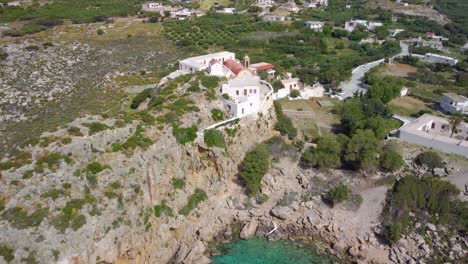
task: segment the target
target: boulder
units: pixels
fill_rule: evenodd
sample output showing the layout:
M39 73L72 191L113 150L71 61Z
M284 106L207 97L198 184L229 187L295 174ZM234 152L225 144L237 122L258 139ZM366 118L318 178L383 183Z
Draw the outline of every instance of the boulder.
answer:
M427 223L426 226L429 230L433 231L437 231L437 229L435 225L430 223Z
M240 238L243 239L248 239L252 238L255 234L258 227L258 222L254 219L244 225L240 234Z
M275 206L271 211L272 215L280 219L284 220L288 219L290 215L290 211L288 207L280 206Z

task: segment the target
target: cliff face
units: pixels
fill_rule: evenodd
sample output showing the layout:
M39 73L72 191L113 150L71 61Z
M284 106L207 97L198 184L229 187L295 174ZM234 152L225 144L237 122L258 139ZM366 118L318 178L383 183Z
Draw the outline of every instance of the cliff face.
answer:
M39 144L26 147L23 151L31 154L31 161L2 172L0 192L5 199L5 210L1 213L0 222L1 233L0 244L10 244L14 250L14 263L20 263L29 257L41 263L201 263L209 261L203 254L207 243L232 221L233 214L229 212L226 198L236 193L242 194L242 188L236 183L238 167L248 149L273 135L271 115L262 115L257 118L251 117L240 120L239 125L231 125L239 129L234 137L226 136L228 148L206 148L202 139L186 145L177 144L170 127L160 130L153 126L146 127L144 134L155 142L146 149L140 148L130 151L116 150L115 143L124 143L136 132L139 121L129 121L123 124L118 120L89 117L81 118L54 132L43 134ZM196 188L205 191L208 199L201 203L186 216L178 213L188 202ZM187 126L197 119L200 128L210 123L208 107L201 107L201 112L184 115L182 122ZM153 208L164 201L173 211L173 216L156 217ZM89 123L104 123L108 128L91 135ZM183 179L185 186L178 190L172 182L174 178ZM33 223L22 224L29 217L38 220ZM84 136L69 132L76 127ZM46 209L44 214L38 214L38 208Z

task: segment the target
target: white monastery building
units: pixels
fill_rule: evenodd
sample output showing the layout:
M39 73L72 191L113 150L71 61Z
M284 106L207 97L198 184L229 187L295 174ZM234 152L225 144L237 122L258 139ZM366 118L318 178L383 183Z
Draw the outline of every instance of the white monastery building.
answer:
M222 64L226 61L235 59L235 54L227 51L210 54L199 56L189 58L179 61L179 70L188 72L193 73L200 71L205 71L210 65L214 60Z
M306 21L305 24L306 27L313 30L317 31L321 31L324 25L324 22L316 21Z
M229 80L227 84L222 84L222 94L226 94L230 97L226 101L228 105L229 110L234 117L240 117L258 112L260 109L260 102L261 104L260 95L260 78L257 76L250 76L247 75L243 76L239 76L233 79Z

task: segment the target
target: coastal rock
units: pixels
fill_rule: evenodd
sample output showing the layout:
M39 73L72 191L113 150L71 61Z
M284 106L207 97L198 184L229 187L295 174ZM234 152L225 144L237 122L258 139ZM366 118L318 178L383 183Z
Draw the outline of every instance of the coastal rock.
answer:
M280 206L275 206L271 211L272 215L280 219L284 220L288 219L290 215L290 211L288 207Z
M202 241L196 241L191 249L189 253L186 257L183 262L185 264L198 263L197 260L201 258L206 248Z
M253 237L258 227L258 222L254 219L253 219L245 225L244 226L240 234L240 238L243 239L249 239Z

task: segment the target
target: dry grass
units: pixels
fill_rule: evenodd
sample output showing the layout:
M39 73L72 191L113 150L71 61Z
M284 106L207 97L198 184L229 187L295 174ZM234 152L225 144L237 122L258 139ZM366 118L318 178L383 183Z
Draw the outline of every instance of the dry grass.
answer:
M228 5L232 3L230 0L201 0L200 3L200 9L205 11L209 10L211 6L212 6L216 3L225 7L230 6Z
M407 77L409 73L413 73L417 71L417 68L413 66L406 64L402 64L397 62L393 62L395 63L388 64L380 70L380 73L384 75L402 77Z
M283 107L285 114L291 118L299 131L303 131L308 137L314 137L323 132L328 131L339 125L339 119L335 114L331 113L332 107L321 107L316 100L322 100L322 98L315 98L317 99L305 100L282 100L280 101ZM323 98L323 100L328 100L334 104L337 102L333 99L327 98Z
M424 102L418 99L409 96L405 96L403 97L398 97L392 100L389 104L389 106L392 112L396 114L411 116L423 110L431 110Z

